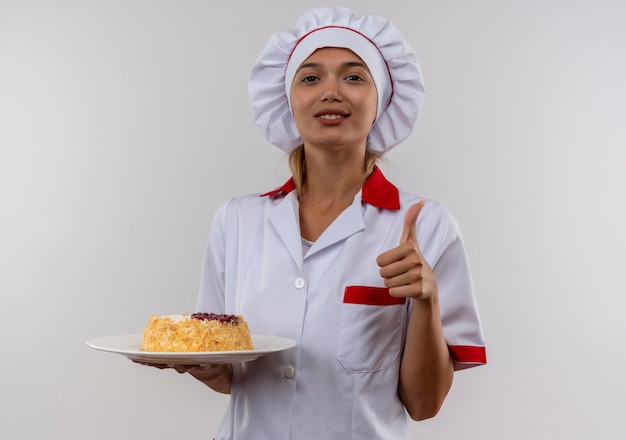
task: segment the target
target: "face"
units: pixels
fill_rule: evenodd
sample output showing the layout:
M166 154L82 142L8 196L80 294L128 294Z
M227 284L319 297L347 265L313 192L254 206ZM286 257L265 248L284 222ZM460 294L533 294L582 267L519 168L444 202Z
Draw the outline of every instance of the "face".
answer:
M365 148L367 136L375 120L377 108L377 93L375 85L367 67L357 55L345 48L322 48L317 50L304 61L295 75L291 89L291 102L293 115L299 132L306 144L321 146L357 146Z

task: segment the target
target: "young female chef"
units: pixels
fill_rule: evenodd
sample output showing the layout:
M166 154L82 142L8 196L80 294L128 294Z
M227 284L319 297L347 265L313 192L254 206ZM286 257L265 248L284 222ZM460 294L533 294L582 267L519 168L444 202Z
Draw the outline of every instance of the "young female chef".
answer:
M345 8L321 8L308 11L298 20L296 29L274 34L254 66L250 80L250 93L256 120L271 143L290 153L291 180L272 191L229 200L216 213L207 250L197 311L242 314L253 333L287 337L298 341L295 348L237 365L173 366L178 372L187 372L217 391L230 394L229 406L216 439L408 439L407 414L417 421L437 414L451 385L454 370L486 363L485 349L466 256L457 224L443 206L394 187L375 164L377 158L410 135L424 94L417 57L391 22L374 14L357 17Z

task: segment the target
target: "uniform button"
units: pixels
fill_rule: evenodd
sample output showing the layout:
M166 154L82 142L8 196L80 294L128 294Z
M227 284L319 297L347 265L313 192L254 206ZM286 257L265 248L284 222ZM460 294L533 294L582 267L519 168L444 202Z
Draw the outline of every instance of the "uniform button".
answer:
M304 278L296 278L294 284L297 289L302 289L306 284L306 282Z
M283 371L283 376L287 379L292 379L295 373L295 369L291 366L287 366Z

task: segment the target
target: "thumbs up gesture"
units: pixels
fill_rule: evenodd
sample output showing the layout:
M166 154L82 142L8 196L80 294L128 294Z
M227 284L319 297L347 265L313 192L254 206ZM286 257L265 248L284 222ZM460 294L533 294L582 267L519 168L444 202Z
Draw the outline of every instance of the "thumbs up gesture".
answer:
M416 222L425 202L422 201L410 207L405 216L403 229L398 246L387 251L378 256L377 263L380 267L380 274L384 279L385 286L389 288L389 295L396 297L408 297L423 300L434 297L437 293L437 286L435 277L432 269L421 253L418 243L416 232Z

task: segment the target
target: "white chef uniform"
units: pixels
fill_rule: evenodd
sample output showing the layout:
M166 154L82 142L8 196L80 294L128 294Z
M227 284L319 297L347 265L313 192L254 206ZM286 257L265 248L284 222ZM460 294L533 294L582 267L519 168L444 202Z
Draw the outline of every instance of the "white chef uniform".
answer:
M298 201L293 180L270 193L232 199L223 205L216 214L209 241L196 311L243 314L253 334L275 335L294 339L298 344L295 348L262 357L254 361L235 365L229 406L216 436L216 440L351 439L410 439L405 410L397 394L399 369L411 301L391 297L384 286L376 261L377 255L398 245L406 209L423 199L394 187L377 167L352 203L324 232L304 255L299 226ZM483 364L486 360L483 337L467 260L457 223L443 206L433 201L427 201L419 216L416 227L420 249L436 274L444 335L457 369Z

